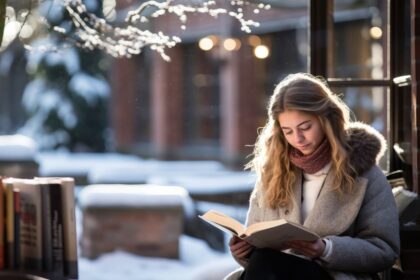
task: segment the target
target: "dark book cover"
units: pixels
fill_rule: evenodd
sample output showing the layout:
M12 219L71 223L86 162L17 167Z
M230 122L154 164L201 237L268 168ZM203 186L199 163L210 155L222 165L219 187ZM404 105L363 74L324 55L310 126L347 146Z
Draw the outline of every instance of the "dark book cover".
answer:
M5 268L5 215L5 196L4 191L3 178L0 178L0 270L6 269Z
M63 217L62 208L61 183L49 183L50 205L51 232L52 252L52 272L55 277L60 277L64 276L64 254L63 227Z
M5 203L5 243L6 247L5 248L5 266L7 269L14 270L14 259L15 261L14 253L15 255L14 248L14 207L14 203L13 184L10 179L4 179Z
M43 271L48 272L52 272L52 238L51 229L50 200L49 185L41 182L40 187L41 188L42 206L41 210L42 216L42 222L41 226L42 230L42 257L43 261L42 263L43 267Z
M20 267L20 217L21 213L20 196L20 190L16 188L13 189L14 209L13 221L14 225L14 240L13 247L14 245L13 252L14 250L13 263L13 268L15 269L19 269Z

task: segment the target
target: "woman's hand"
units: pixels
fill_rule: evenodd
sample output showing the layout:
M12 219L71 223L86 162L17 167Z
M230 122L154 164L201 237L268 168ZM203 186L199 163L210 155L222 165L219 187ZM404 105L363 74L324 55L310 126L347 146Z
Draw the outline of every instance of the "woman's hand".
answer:
M240 259L243 258L247 257L250 254L254 247L248 243L235 236L233 236L230 240L229 244L230 250L233 256Z
M314 241L305 241L297 240L285 242L284 245L286 247L292 249L298 253L302 255L306 256L312 259L322 256L326 246L323 240L319 238L320 239L318 239Z

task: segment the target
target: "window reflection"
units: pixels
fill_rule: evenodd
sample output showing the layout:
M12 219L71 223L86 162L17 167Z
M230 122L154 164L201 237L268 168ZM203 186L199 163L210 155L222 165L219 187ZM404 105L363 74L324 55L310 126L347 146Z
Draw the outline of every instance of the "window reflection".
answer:
M334 9L333 16L334 20L333 31L333 41L331 45L332 59L332 67L328 72L330 77L337 78L368 78L379 79L388 77L385 64L387 55L387 29L386 25L387 11L387 5L388 1L356 1L338 0L334 2Z

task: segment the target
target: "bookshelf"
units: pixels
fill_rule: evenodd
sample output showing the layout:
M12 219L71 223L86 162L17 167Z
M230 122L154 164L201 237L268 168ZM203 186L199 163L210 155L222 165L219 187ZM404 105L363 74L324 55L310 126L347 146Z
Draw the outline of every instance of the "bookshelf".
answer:
M74 179L65 177L35 177L31 179L8 177L1 177L0 183L0 279L54 279L58 280L65 279L78 279L77 252L77 243L75 213Z

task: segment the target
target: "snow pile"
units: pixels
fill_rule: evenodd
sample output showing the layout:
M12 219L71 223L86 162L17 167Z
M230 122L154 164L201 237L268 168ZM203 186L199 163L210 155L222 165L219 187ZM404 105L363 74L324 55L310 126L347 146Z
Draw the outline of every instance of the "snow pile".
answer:
M78 153L56 152L44 152L37 154L37 160L41 166L39 171L41 176L73 176L78 177L87 176L87 175L91 169L102 165L107 170L112 170L118 167L127 168L130 166L138 164L142 159L136 156L116 153Z
M85 186L78 194L78 203L81 208L110 207L130 207L134 208L139 207L143 208L148 207L153 208L158 207L171 207L182 206L187 214L192 215L193 211L192 201L185 189L177 186L138 185L132 185L112 184L102 185L101 184Z
M160 184L162 185L173 184L181 186L187 189L190 194L218 194L238 192L249 192L253 189L256 180L256 176L254 173L242 171L223 171L221 172L216 172L205 174L187 174L183 173L173 174L156 174L155 176L151 176L147 182L151 184Z
M167 175L192 174L200 175L209 174L213 174L218 171L224 170L224 165L217 161L171 161L149 160L145 160L129 166L127 165L114 166L111 168L105 165L97 165L92 167L89 171L88 178L88 182L92 184L101 183L117 183L136 184L149 182L150 178L155 176L160 177Z
M95 260L79 259L79 280L113 280L117 279L132 280L164 280L168 279L181 280L220 280L229 272L238 266L233 259L228 253L221 253L211 250L203 241L184 235L180 239L180 260L145 257L139 256L125 252L119 251L103 255Z
M31 138L21 135L2 135L0 138L0 160L4 160L8 161L13 160L17 161L22 160L34 160L37 152L37 146L35 142Z

